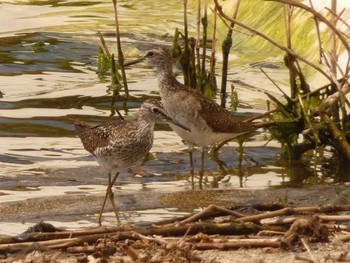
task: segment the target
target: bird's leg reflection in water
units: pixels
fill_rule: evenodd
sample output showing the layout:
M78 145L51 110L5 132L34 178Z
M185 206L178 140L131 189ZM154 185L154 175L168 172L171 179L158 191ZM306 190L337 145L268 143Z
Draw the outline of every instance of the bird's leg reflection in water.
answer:
M241 139L237 140L239 146L236 150L238 153L237 164L233 167L229 167L226 162L220 159L218 148L212 147L208 153L211 160L217 163L219 173L215 173L213 176L212 182L210 182L211 188L218 188L220 182L226 182L230 180L230 178L224 178L229 174L233 175L238 176L239 180L239 187L243 187L246 180L245 175L246 175L245 170L243 166L243 162L247 157L250 163L257 164L255 160L244 155L244 149L243 144L245 140L245 134ZM204 184L209 184L207 177L204 177Z

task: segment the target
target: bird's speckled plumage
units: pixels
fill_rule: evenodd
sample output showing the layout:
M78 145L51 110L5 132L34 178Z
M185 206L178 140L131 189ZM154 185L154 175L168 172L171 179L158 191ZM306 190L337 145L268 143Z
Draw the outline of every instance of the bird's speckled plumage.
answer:
M105 200L103 204L99 219L101 225L101 215L108 195L114 207L113 194L111 188L119 173L122 169L130 166L144 157L152 147L153 143L154 126L156 122L161 122L168 121L180 126L182 125L172 120L167 114L159 100L149 99L144 102L140 108L137 119L130 121L122 120L107 122L94 126L79 122L75 123L76 132L83 144L84 148L94 156L100 165L109 175L109 185L107 189ZM115 208L116 215L119 223L119 219ZM112 181L111 175L115 175ZM185 130L187 127L182 126Z
M92 154L103 168L109 172L113 173L122 169L130 166L145 156L151 148L153 144L153 129L155 121L148 122L141 118L131 121L119 120L121 121L108 122L92 127L84 124L78 123L75 124L77 133L81 140L85 149Z

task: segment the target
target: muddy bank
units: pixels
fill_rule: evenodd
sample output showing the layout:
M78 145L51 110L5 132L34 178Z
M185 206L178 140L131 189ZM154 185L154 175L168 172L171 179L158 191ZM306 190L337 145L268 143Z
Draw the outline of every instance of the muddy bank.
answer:
M162 190L156 191L145 189L139 184L134 187L125 188L122 194L116 192L116 199L122 214L122 220L124 224L146 225L169 218L187 214L213 204L225 207L245 207L250 204L261 202L279 203L291 206L315 206L333 204L348 204L350 192L348 185L308 186L297 188L242 189L215 189L191 190L187 180L177 182L177 191L171 190L171 184L165 184ZM69 229L78 229L82 227L95 226L105 188L103 185L97 186L82 185L75 187L60 187L64 195L56 196L35 197L24 200L16 200L0 203L1 228L5 231L1 234L6 234L6 224L18 224L18 230L8 234L18 234L31 224L36 223L42 220L55 223L57 227L65 227L69 225ZM104 215L104 224L110 226L116 224L111 208L108 203L107 211ZM52 192L55 187L47 187L46 192ZM160 190L159 183L156 187ZM181 186L186 190L180 190Z
M313 260L312 262L334 262L350 260L348 256L350 237L348 223L344 221L348 216L349 187L345 185L330 185L317 187L261 189L201 190L180 191L172 193L146 194L140 195L136 201L150 208L155 200L154 204L159 204L165 207L172 207L173 211L183 211L183 213L169 215L174 223L164 222L164 218L157 217L156 208L154 213L155 219L147 224L130 220L123 218L123 226L117 227L115 222L108 227L99 228L86 226L74 231L63 231L48 233L30 233L19 235L26 240L12 241L11 237L1 236L0 250L9 253L5 256L17 261L24 258L33 260L42 257L48 258L53 262L68 262L102 260L109 262L126 262L138 260L142 262L164 261L175 262L260 262L303 262ZM56 204L64 200L55 200L50 198L47 202L55 205L44 207L48 213L52 213ZM30 252L33 248L29 243L34 242L47 249ZM61 202L61 206L68 209L77 204L77 200L73 198L73 204ZM22 211L27 216L31 216L23 203L17 212ZM191 214L187 211L194 211L192 215L202 215L196 218L185 216ZM124 211L128 216L132 215L135 211ZM309 222L305 227L299 222ZM231 217L224 216L227 210ZM15 207L21 202L14 201ZM229 206L232 210L224 209ZM158 222L157 226L150 225ZM5 209L3 204L0 209ZM323 229L320 233L318 229Z

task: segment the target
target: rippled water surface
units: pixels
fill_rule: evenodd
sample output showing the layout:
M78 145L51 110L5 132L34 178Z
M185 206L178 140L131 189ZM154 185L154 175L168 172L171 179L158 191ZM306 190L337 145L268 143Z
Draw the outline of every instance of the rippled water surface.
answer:
M111 1L71 1L1 1L0 9L0 114L0 234L18 234L34 223L43 220L51 222L58 226L74 228L96 225L96 217L105 191L107 179L91 156L85 151L73 131L73 119L97 122L109 119L111 98L109 87L110 81L108 77L101 78L97 73L97 58L100 41L96 33L100 31L104 35L111 50L115 53L114 15ZM124 214L123 220L130 223L151 222L190 212L193 208L163 201L176 193L190 193L192 189L188 176L188 158L185 145L166 125L156 126L155 144L148 159L141 165L123 172L115 188L119 205ZM220 151L218 160L209 157L206 162L207 176L204 189L210 190L210 195L213 199L219 191L230 191L234 189L258 189L296 185L303 182L300 176L312 177L314 172L307 169L300 163L293 164L292 168L278 158L280 147L277 142L269 142L269 135L262 130L252 135L246 144L242 163L238 163L237 143L231 142ZM171 37L176 27L183 29L182 1L133 0L120 2L118 7L123 48L127 60L137 57L153 42L171 43ZM238 114L250 117L266 111L266 98L259 92L253 89L249 85L266 89L278 96L270 83L262 75L258 68L264 65L280 84L288 83L288 77L279 59L272 53L243 56L244 51L238 48L232 52L229 76L230 82L234 81L239 94ZM144 99L158 96L156 78L152 70L140 65L127 70L130 91L129 112L121 111L128 118L132 118ZM194 7L189 6L190 33L195 34L194 24L196 17ZM104 213L107 224L115 223L113 213ZM125 98L121 95L116 106L121 107ZM197 172L199 165L199 153L195 154ZM221 53L216 56L220 65Z

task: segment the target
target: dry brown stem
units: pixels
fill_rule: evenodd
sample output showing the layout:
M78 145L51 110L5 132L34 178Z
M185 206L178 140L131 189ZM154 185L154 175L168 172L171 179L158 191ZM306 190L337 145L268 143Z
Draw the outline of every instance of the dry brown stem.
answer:
M308 258L298 255L296 255L295 258L297 260L303 261L311 263L314 263L314 261Z
M347 40L344 36L328 19L311 7L308 6L300 2L295 1L291 0L266 0L264 1L269 1L278 2L298 7L310 13L320 21L322 22L334 32L342 43L344 47L350 55L350 46ZM217 0L215 0L216 3Z
M316 213L338 212L341 211L350 211L350 205L328 205L330 206L312 207L298 207L294 208L290 207L285 208L275 211L263 213L255 215L248 216L237 219L234 221L247 222L254 222L258 221L262 219L270 218L280 216L290 215L295 214Z
M186 219L183 220L178 223L181 225L188 224L188 223L196 221L202 218L204 218L216 215L217 217L217 214L230 215L239 218L245 216L237 212L221 207L214 205L210 205L205 209L199 212L192 215Z
M329 108L333 105L339 102L340 96L342 96L350 92L350 85L346 84L345 85L341 87L340 92L335 93L327 97L319 106L317 110L317 111L321 111Z
M326 112L321 112L319 113L322 119L328 127L332 134L334 139L338 142L338 144L342 150L343 154L344 154L348 161L350 161L350 146L344 134L338 129L337 124L336 126L333 120L331 120L331 119Z
M119 23L118 14L118 9L117 0L112 0L113 4L115 20L115 24L116 32L115 30L117 43L118 61L119 65L121 69L123 84L125 90L126 100L127 100L129 95L128 88L127 80L124 65L124 54L123 54L121 42L120 37Z
M300 218L300 216L294 215L295 216L290 216L274 218L268 218L263 220L263 224L266 225L278 225L291 224L299 218ZM317 215L323 223L324 222L333 222L350 221L350 215ZM350 227L349 227L345 225L324 224L329 228L345 230L350 230Z
M236 19L230 17L224 13L221 6L219 5L218 0L214 0L219 16L240 26L256 35L257 35L263 38L275 46L284 51L293 57L294 57L315 69L331 81L333 80L329 77L329 76L324 70L308 60L303 57L292 50L284 46L256 29L249 26Z
M271 247L278 248L279 246L279 240L275 238L271 239L243 239L231 240L226 242L220 243L219 242L213 243L200 243L194 244L192 248L198 250L213 250L211 249L225 250L236 249L244 247L249 248L267 247Z
M335 221L350 221L350 215L319 215L318 217L324 222Z
M350 240L350 234L345 236L344 236L338 239L341 241L344 242L349 242Z
M215 217L229 215L239 218L239 217L243 217L244 215L229 209L214 205L209 205L208 207L199 212L194 213L189 215L177 218L167 219L158 223L154 225L156 225L160 226L161 225L167 225L175 223L180 224L184 224L192 222L201 219L206 219L211 217Z
M285 98L289 98L288 95L284 92L282 88L278 86L278 85L265 71L262 67L259 68L260 70L271 82L283 95Z
M95 252L96 251L96 247L95 246L91 246L87 245L88 246L78 246L68 247L67 250L68 253L76 254L81 253L85 253L90 254Z
M139 253L136 251L138 250L136 250L130 246L125 245L124 248L127 254L131 259L133 261L135 261L139 259L140 257Z
M319 261L314 255L314 253L313 253L311 248L308 242L305 238L301 238L301 240L303 244L306 249L312 260L312 262L317 263L319 263Z
M348 29L350 29L350 25L341 17L345 10L344 8L340 13L341 14L337 14L333 11L327 7L324 8L329 11L331 14L337 18L337 20L341 21ZM345 35L345 37L348 37L349 39L350 36Z
M29 251L47 249L58 249L70 247L92 242L96 241L97 239L102 238L106 236L112 236L112 234L106 235L108 234L99 234L95 235L89 235L80 237L72 238L56 239L37 242L26 242L18 243L4 244L0 245L0 253L9 253L19 251Z

